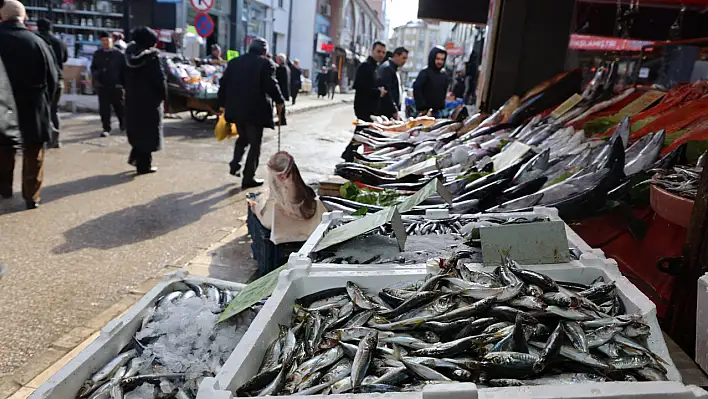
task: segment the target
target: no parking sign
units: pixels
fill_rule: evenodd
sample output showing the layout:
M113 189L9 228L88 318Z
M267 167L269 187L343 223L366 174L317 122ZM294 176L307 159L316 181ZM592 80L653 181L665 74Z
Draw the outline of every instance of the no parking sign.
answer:
M196 17L194 22L194 26L198 34L202 37L208 37L213 33L214 29L214 22L212 18L207 14L201 11Z

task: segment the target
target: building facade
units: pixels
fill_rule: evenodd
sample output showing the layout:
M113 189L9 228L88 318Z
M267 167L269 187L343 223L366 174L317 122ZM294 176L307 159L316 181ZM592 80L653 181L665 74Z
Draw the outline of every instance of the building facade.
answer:
M330 0L332 10L331 25L332 40L334 45L333 63L339 72L340 89L345 92L351 88L358 65L366 60L372 45L380 36L384 30L383 19L383 4L380 12L375 10L367 0Z
M432 47L438 45L444 45L443 38L440 37L440 24L436 22L430 22L419 20L409 22L394 29L393 35L389 41L389 47L393 48L402 46L409 50L409 59L400 72L403 82L406 87L411 87L419 72L428 65L428 54Z

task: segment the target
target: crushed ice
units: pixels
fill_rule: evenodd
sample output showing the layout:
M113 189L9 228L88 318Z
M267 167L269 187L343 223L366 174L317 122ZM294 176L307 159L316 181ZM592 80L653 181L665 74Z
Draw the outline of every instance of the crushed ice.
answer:
M204 376L215 376L243 336L257 312L251 310L245 310L225 323L216 324L222 309L212 301L203 297L193 297L160 306L152 315L147 315L151 318L135 336L145 347L140 359L147 366L147 370L141 370L140 374L159 373L184 373L186 382L184 388L196 392L198 384Z

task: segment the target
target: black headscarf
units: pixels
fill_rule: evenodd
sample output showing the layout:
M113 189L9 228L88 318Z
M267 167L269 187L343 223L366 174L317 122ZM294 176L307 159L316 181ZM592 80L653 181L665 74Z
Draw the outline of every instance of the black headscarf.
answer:
M132 38L136 45L141 49L147 49L151 48L155 46L158 40L158 36L156 32L150 28L145 26L135 28L132 32Z

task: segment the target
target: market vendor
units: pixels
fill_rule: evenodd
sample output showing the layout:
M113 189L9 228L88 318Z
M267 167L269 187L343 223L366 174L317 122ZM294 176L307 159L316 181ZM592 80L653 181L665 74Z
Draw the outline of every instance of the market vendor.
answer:
M217 64L224 63L225 61L222 56L222 52L221 47L217 44L213 44L210 49L211 53L206 58L207 61L212 64Z

